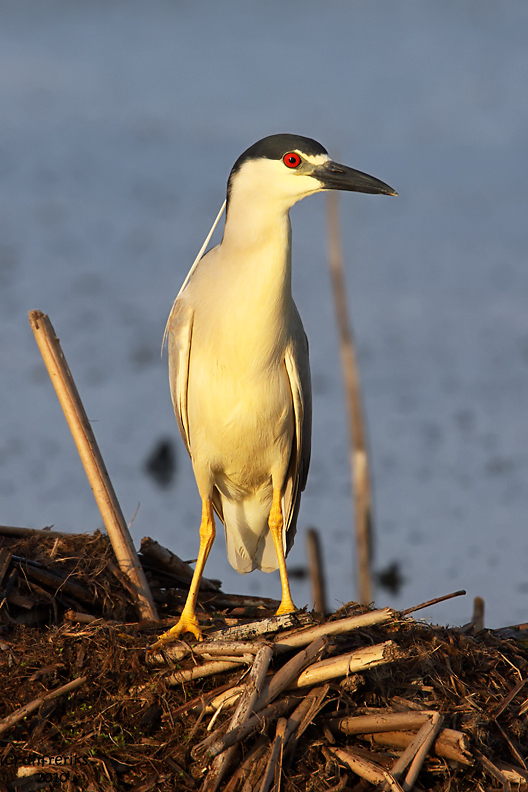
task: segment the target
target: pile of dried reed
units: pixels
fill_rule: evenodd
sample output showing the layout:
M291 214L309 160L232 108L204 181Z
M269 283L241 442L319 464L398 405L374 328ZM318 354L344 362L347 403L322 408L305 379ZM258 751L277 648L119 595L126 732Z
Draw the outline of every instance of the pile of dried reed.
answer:
M70 790L193 790L239 792L273 790L369 790L373 785L392 790L461 790L522 789L528 787L528 702L525 684L528 674L527 632L520 629L495 632L433 627L387 609L373 610L352 603L329 618L303 612L273 618L274 601L230 596L219 591L217 582L209 581L201 595L204 642L189 644L181 640L156 650L160 624L136 621L133 596L114 564L108 540L99 533L89 537L26 531L8 532L1 538L0 567L2 589L0 660L5 683L0 693L0 791L19 792L48 788ZM180 609L189 570L167 551L147 541L140 556L157 608L173 612Z

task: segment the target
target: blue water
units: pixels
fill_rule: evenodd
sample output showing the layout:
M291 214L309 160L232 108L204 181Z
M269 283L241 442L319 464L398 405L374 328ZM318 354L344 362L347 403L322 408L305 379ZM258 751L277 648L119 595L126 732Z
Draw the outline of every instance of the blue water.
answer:
M453 624L468 622L476 594L485 598L488 627L528 620L528 280L527 165L528 6L520 0L428 3L383 1L174 3L2 0L0 8L0 523L90 532L101 524L99 515L27 321L27 310L37 308L48 313L59 335L136 543L150 534L185 558L196 557L200 504L187 457L177 435L160 344L169 308L223 199L228 172L240 152L265 134L285 130L319 139L337 159L379 177L399 191L398 199L345 194L340 201L349 300L359 352L376 493L376 570L398 561L406 582L397 596L377 588L376 605L403 608L463 587L469 594L423 613L435 621ZM346 423L333 308L326 262L325 198L319 195L293 209L295 295L310 340L314 393L313 462L289 566L305 566L305 529L314 524L321 531L331 606L356 597ZM205 573L223 580L226 591L279 595L279 579L256 572L241 578L228 566L220 534ZM157 440L167 436L179 442L175 485L162 491L142 470ZM311 604L308 583L295 580L292 592L297 605Z

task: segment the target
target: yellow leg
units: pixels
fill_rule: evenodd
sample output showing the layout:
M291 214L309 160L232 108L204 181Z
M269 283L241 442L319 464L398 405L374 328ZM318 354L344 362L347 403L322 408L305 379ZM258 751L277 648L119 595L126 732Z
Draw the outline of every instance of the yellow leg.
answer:
M283 519L281 502L282 498L280 489L274 487L273 494L273 501L268 522L277 554L281 581L282 593L282 601L277 611L277 615L293 612L296 608L292 600L289 584L285 560L283 545Z
M198 557L185 605L178 623L160 637L154 648L175 638L187 632L191 633L199 640L203 639L196 615L195 610L199 586L204 567L215 537L215 529L212 503L210 499L203 499L202 504L202 516L200 528L200 545Z

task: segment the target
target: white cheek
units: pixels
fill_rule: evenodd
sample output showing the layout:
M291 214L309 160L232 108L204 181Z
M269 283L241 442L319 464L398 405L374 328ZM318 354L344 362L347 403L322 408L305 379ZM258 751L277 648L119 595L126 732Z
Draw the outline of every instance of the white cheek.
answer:
M322 182L310 176L299 174L290 174L283 178L281 185L285 194L293 197L296 196L300 199L306 196L319 191L324 188Z

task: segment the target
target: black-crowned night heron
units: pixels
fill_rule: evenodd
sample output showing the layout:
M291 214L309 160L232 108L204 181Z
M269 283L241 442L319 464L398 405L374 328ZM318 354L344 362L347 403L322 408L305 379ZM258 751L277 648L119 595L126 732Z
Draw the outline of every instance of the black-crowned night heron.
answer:
M245 151L234 164L227 184L227 208L223 240L194 265L174 304L167 326L171 394L181 434L191 458L202 505L199 554L187 599L179 621L162 639L168 639L190 631L200 640L201 634L195 612L197 594L204 566L215 537L214 510L224 524L228 559L237 572L246 573L256 568L269 572L279 568L283 595L278 614L294 611L284 559L293 542L301 493L305 486L310 458L311 424L311 389L307 338L291 292L291 233L289 210L297 201L321 191L334 189L395 196L395 190L372 176L332 162L324 148L313 139L287 134L265 137Z

